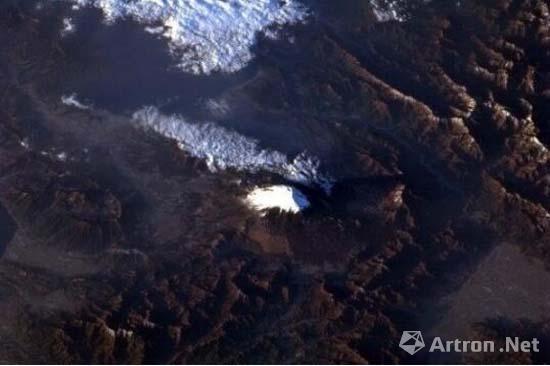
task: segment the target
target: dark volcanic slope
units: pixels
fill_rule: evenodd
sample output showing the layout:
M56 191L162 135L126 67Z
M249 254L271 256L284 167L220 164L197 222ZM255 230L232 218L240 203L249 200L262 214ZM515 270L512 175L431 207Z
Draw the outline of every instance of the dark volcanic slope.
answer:
M444 309L433 310L441 297L457 291L452 299L477 292L477 278L514 269L514 255L519 256L517 271L530 266L523 255L539 262L537 269L519 273L517 286L539 279L535 273L550 262L550 189L549 162L550 126L550 15L546 1L461 1L459 7L432 2L425 6L410 6L407 22L375 23L367 1L349 0L336 10L329 1L313 3L317 15L308 24L289 29L295 42L263 40L257 45L257 62L237 77L203 81L181 76L176 87L167 71L152 71L155 64L165 65L160 41L137 33L152 54L144 66L131 65L114 90L108 74L122 68L107 50L90 47L109 39L105 34L68 40L58 36L66 8L57 3L39 10L31 2L7 1L0 8L0 252L0 360L10 362L133 363L274 362L383 363L431 361L424 352L411 359L397 347L403 329L429 329L447 316ZM330 198L312 190L314 208L294 217L273 212L262 219L242 205L241 198L251 184L282 180L278 177L227 172L210 173L203 163L186 155L170 140L133 128L124 112L154 101L157 91L162 99L174 96L167 109L185 111L200 93L225 97L246 122L260 116L270 131L287 128L276 121L308 131L312 144L338 179ZM530 311L530 303L498 318L484 318L481 324L462 324L473 337L499 337L512 333L549 340L548 324ZM59 96L73 89L94 101L96 109L84 111L61 105ZM509 266L483 257L504 245L514 245ZM550 362L549 349L526 357L523 362ZM531 298L547 295L550 284L529 287ZM134 75L151 89L124 96L136 89ZM140 28L130 23L112 32L140 32ZM501 354L494 362L514 362L511 355ZM141 66L163 78L142 74ZM89 29L100 27L91 15ZM475 303L467 310L476 313Z

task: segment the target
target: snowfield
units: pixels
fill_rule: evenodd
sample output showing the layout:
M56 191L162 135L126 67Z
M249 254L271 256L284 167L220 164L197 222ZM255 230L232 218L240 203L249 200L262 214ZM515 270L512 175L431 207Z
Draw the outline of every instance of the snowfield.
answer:
M235 72L246 66L253 57L251 49L256 40L258 32L264 32L270 36L277 35L276 28L286 24L292 24L304 21L307 15L307 10L295 0L92 0L65 0L73 3L73 9L77 10L85 6L92 6L102 9L107 21L113 22L120 18L130 17L144 24L149 32L162 35L168 39L174 54L182 55L180 66L186 71L198 74L208 74L214 71Z
M141 127L152 130L162 135L177 141L180 148L188 152L193 156L206 160L210 170L215 171L231 168L241 171L255 172L264 171L278 174L291 181L308 185L318 185L329 192L333 181L319 171L319 161L315 158L303 153L292 159L282 152L261 148L257 140L241 135L233 131L208 122L204 123L190 123L181 116L175 115L163 115L154 107L145 107L134 113L133 120Z
M310 203L305 195L295 188L285 185L275 185L262 188L258 187L251 191L247 196L245 202L252 208L265 214L265 211L270 209L277 208L284 212L297 213L310 206Z

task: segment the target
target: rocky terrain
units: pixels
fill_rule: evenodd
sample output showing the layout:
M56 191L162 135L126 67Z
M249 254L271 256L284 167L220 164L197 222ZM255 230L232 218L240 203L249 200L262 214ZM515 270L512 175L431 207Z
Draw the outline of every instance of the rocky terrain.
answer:
M164 42L129 19L105 26L97 9L90 9L74 20L81 33L63 37L63 18L72 11L67 4L9 0L0 6L0 362L29 363L392 363L433 362L425 351L412 358L397 347L402 330L435 328L448 313L438 302L459 290L471 275L495 262L482 260L504 243L518 249L516 255L545 268L550 262L550 10L547 0L505 0L445 2L398 1L400 18L381 22L369 0L307 1L312 13L310 21L283 28L280 40L261 36L254 48L255 62L238 74L213 76L187 75L169 67L172 61ZM266 133L270 150L298 154L303 147L321 160L323 169L335 180L329 194L319 186L290 181L273 171L210 170L206 162L182 149L174 140L135 125L131 115L145 105L160 105L165 114L177 113L221 123L243 134ZM261 216L242 201L252 186L283 183L295 186L307 195L311 205L298 215L272 210ZM469 335L498 339L510 333L549 339L548 320L526 310L521 319L505 312L464 326ZM461 361L550 363L548 348L536 355L465 356ZM199 98L226 103L231 107L221 115L195 102ZM62 103L62 97L76 92L88 109ZM533 300L547 296L550 284L543 283L527 296ZM523 271L513 263L492 272ZM130 62L147 48L148 57ZM515 297L503 295L502 302L513 302ZM124 60L117 56L119 51L130 54Z

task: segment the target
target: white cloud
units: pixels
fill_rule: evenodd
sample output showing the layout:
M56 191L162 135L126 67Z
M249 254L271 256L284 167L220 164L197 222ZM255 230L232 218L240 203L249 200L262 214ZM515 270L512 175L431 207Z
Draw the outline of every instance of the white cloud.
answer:
M173 50L184 51L180 66L186 71L196 73L209 73L216 70L232 72L242 69L253 57L250 49L256 40L257 32L266 31L271 37L270 27L303 21L308 13L296 0L136 0L65 0L73 2L75 10L90 5L102 9L108 22L112 22L124 17L130 17L145 24L149 32L161 34L169 40Z
M134 113L133 118L140 126L153 130L169 138L176 140L181 148L196 157L205 159L209 167L213 171L231 168L242 171L255 172L264 171L278 174L291 181L309 185L319 185L329 192L332 180L320 172L319 161L315 158L303 153L291 160L286 154L275 150L262 149L257 140L242 135L209 122L203 123L190 123L180 116L176 115L163 115L154 107L146 107Z
M73 93L74 94L68 95L62 95L61 100L62 104L80 109L85 110L90 109L90 107L89 106L82 103L77 99L77 95Z

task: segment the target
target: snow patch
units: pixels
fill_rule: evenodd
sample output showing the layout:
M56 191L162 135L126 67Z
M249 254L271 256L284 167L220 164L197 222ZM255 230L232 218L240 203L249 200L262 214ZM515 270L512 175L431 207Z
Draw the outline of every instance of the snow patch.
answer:
M55 155L56 159L60 161L65 162L67 161L68 156L66 152L61 152Z
M241 135L234 131L219 126L209 122L203 123L190 123L181 116L175 115L163 115L154 107L146 107L134 113L133 119L138 125L155 131L160 134L177 141L180 148L201 159L205 159L211 171L215 171L230 168L253 173L263 171L278 174L291 181L308 185L319 185L329 193L332 186L332 179L320 172L320 162L316 158L303 153L290 160L286 154L275 150L262 149L257 140Z
M304 21L308 11L296 0L132 0L65 0L74 3L73 9L79 9L85 6L94 6L102 10L108 23L121 18L129 17L146 25L148 33L161 34L169 40L172 51L176 54L183 53L180 65L185 71L200 74L207 74L215 71L234 72L244 68L253 57L250 49L256 41L257 33L262 32L271 37L277 36L276 29L285 24L293 24Z
M539 140L537 136L534 136L530 138L531 142L535 144L539 150L546 153L547 151L548 153L548 148Z
M277 208L284 212L297 213L302 211L306 208L310 206L310 203L304 194L297 189L296 188L284 185L276 185L262 188L258 187L251 191L246 197L245 201L249 206L265 215L265 211L270 209Z
M66 152L62 151L58 152L54 149L49 149L51 150L43 150L39 151L39 154L46 157L57 160L61 162L67 162L69 158L68 154Z
M74 33L75 29L74 23L73 22L71 18L64 18L63 21L63 27L61 31L61 35L64 36L66 36L72 33Z
M114 329L111 328L106 325L104 325L104 328L106 332L111 338L115 338L116 334Z
M24 138L19 141L20 147L21 145L24 149L28 150L30 149L30 145L28 139L26 138Z

